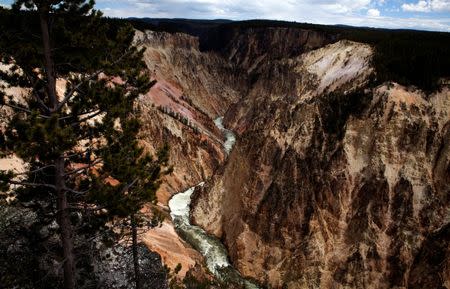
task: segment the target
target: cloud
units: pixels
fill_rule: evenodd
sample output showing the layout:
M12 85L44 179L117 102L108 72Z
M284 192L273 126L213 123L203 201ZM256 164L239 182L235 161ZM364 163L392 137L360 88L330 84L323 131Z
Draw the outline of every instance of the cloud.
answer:
M429 3L430 2L424 1L422 0L415 4L411 3L411 4L406 3L402 5L402 9L405 11L416 12L427 12L431 11L431 9Z
M259 0L147 0L119 0L115 1L103 0L97 0L98 7L104 11L106 15L114 17L141 17L164 18L221 19L241 20L250 19L268 19L327 24L344 24L358 26L366 26L386 28L404 28L430 30L450 31L450 20L449 16L437 17L431 13L429 17L414 18L407 12L397 10L400 6L395 5L393 0ZM444 9L450 0L439 0L427 1L421 0L435 9ZM384 12L396 15L389 17L383 17Z
M414 12L441 12L450 11L450 0L420 0L419 2L415 3L406 3L402 4L402 7L403 11Z
M113 0L96 0L98 9L102 10L107 16L116 17L186 18L197 19L228 19L235 20L258 19L268 19L327 24L344 24L358 26L367 26L385 28L402 28L445 31L450 32L450 0ZM0 4L9 4L14 0L0 0ZM416 12L428 12L418 17L412 14Z
M221 0L166 0L162 1L150 0L129 0L115 1L97 0L97 4L103 4L103 7L109 7L109 16L141 16L156 17L174 17L211 18L224 17L234 19L263 18L280 19L299 20L306 19L310 17L331 17L336 14L351 14L369 7L371 0L287 0L283 1L277 0L229 0L225 1ZM122 3L122 7L111 7L113 2Z
M372 17L379 17L380 15L380 11L377 9L369 9L367 12L367 16Z
M450 0L432 0L431 2L431 6L433 11L450 11Z

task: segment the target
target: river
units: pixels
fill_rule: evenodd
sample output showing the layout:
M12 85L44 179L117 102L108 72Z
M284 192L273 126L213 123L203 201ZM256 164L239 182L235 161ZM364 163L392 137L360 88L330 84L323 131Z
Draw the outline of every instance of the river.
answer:
M176 230L178 234L205 258L206 266L210 272L216 276L221 281L227 283L227 282L244 285L246 289L259 289L259 287L250 281L242 277L238 271L233 267L229 261L227 251L224 245L215 237L208 234L201 228L190 223L190 209L191 197L194 192L196 187L203 186L203 182L196 186L192 187L185 191L174 195L169 201L170 213ZM223 117L218 117L214 122L218 128L222 131L225 137L224 148L228 156L236 140L234 133L223 126Z
M236 141L236 139L235 135L232 131L225 128L223 124L223 117L219 117L214 120L215 125L221 130L225 137L224 148L227 154L228 155L231 151Z

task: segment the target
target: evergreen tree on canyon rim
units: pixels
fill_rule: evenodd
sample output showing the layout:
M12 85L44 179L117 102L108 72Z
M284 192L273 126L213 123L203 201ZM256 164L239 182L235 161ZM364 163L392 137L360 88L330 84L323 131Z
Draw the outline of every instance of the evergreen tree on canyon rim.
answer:
M60 259L64 274L64 288L70 289L77 288L77 259L74 253L74 240L76 233L72 219L74 212L90 214L103 223L116 217L132 219L136 288L140 288L136 243L136 226L140 223L137 214L145 202L154 200L163 166L167 164L167 148L163 148L155 160L139 145L138 136L140 123L139 108L136 102L139 95L148 91L152 85L142 59L143 50L139 50L133 40L134 31L131 26L121 26L105 20L100 12L94 9L94 0L16 0L0 22L9 28L1 32L1 61L10 65L10 71L0 73L2 78L11 84L27 88L28 93L21 102L15 97L1 93L1 105L9 112L7 124L1 133L1 156L17 155L28 164L24 173L8 171L0 174L0 183L3 197L12 195L19 201L39 200L38 204L48 204L38 209L56 219L59 226L61 253Z

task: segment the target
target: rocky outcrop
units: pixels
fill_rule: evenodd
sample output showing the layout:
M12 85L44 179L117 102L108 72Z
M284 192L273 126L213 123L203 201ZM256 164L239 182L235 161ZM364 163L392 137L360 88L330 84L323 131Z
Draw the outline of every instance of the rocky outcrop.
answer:
M286 27L260 27L256 26L242 27L238 25L236 27L230 26L219 27L211 30L207 36L201 39L202 50L211 51L217 51L238 69L245 73L262 72L261 67L265 67L273 61L289 58L293 58L298 56L305 52L322 47L336 40L336 35L326 33L318 31Z
M446 87L430 96L418 90L390 83L374 86L370 84L374 75L370 65L372 50L369 46L347 41L341 41L296 57L279 59L264 68L247 95L228 111L225 122L239 134L238 141L225 167L201 190L197 191L192 214L195 222L224 240L235 266L245 275L273 288L419 288L449 288L449 254L450 164L450 90Z
M227 108L239 99L238 88L243 86L234 84L241 82L232 70L232 66L214 52L204 53L199 51L198 38L180 33L173 34L148 31L144 33L138 31L135 38L146 48L144 59L151 73L151 77L157 81L148 94L141 97L140 104L143 110L143 127L141 137L143 142L149 151L154 152L165 143L170 144L170 161L174 168L174 173L167 178L158 194L158 199L164 206L172 194L194 185L211 176L216 168L222 163L224 159L222 134L213 123L213 119L224 114Z

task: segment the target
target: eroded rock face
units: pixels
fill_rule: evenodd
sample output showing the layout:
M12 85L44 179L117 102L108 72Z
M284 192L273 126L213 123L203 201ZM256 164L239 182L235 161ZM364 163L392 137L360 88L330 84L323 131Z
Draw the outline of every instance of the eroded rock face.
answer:
M167 177L158 193L158 199L162 205L166 205L171 195L196 184L212 175L214 170L224 161L225 156L222 149L223 141L222 135L212 121L217 117L223 115L228 107L239 99L238 88L243 85L231 85L240 82L232 70L232 66L217 54L213 52L203 53L199 51L198 38L180 33L173 34L149 31L143 32L137 31L136 36L136 41L143 41L142 46L146 48L144 59L150 70L152 78L157 81L148 94L141 97L140 102L143 112L142 142L150 152L154 152L165 143L170 144L170 161L174 168L174 173Z
M148 94L141 97L139 104L143 111L143 129L140 137L147 150L153 153L166 142L171 146L170 156L175 172L166 179L158 195L160 205L165 206L171 195L212 176L204 188L196 193L192 214L195 222L224 240L234 264L241 273L273 288L450 288L450 199L450 91L447 87L432 95L410 88L388 83L375 87L369 86L373 73L370 63L373 51L369 46L347 41L334 42L335 37L307 30L280 28L264 30L259 28L242 31L231 31L223 45L206 52L200 52L198 39L187 35L150 32L136 34L146 48L145 60L157 83ZM214 126L213 119L226 113L224 123L238 134L238 141L227 161L223 148L221 132ZM155 236L146 235L144 241L161 246L168 244L154 242L157 237L172 238L172 231L163 230ZM183 273L197 261L192 258L184 260ZM183 253L183 243L175 236L173 240ZM165 262L172 256L160 252ZM174 247L168 246L167 252L172 252Z
M243 274L273 288L450 288L449 280L450 166L450 91L447 87L431 95L395 84L386 84L371 88L368 84L374 75L370 65L372 50L369 46L347 41L341 41L292 58L280 59L266 66L247 96L231 108L224 121L240 135L226 165L203 190L197 192L192 213L195 222L224 240L229 250L233 262Z
M234 64L235 68L249 74L263 72L268 63L277 60L296 57L305 52L322 47L326 44L333 42L337 37L333 35L317 31L293 28L273 27L231 27L211 31L209 36L201 39L202 49L207 50L219 51L222 56L226 58L228 62ZM252 77L255 77L250 75L250 82Z

